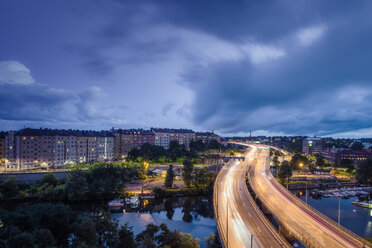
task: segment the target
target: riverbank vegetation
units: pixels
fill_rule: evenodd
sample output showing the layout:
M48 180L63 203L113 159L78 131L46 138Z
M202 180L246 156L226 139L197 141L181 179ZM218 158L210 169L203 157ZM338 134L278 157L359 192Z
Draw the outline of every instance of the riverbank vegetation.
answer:
M216 173L207 169L206 167L200 168L194 167L190 160L183 160L183 167L182 178L186 187L183 189L179 189L173 188L173 180L174 176L173 171L173 166L170 165L166 175L164 188L154 188L153 191L156 198L164 198L173 196L177 195L188 196L194 196L211 195L213 192L213 187L214 181L216 177Z
M49 173L45 174L43 178L39 183L32 185L18 185L15 177L11 176L0 185L0 198L7 198L35 196L42 200L49 201L54 201L67 200L72 202L90 200L100 200L111 199L120 194L123 193L125 183L141 178L143 172L142 169L136 166L129 167L125 165L121 166L110 164L101 163L91 167L86 170L74 170L69 173L64 183L60 182L53 174Z

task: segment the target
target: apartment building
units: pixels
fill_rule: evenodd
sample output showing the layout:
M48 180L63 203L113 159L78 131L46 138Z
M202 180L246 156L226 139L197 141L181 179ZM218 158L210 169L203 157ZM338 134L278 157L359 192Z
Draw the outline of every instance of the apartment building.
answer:
M221 141L221 140L220 136L217 135L212 132L197 132L196 131L195 136L197 140L202 140L204 144L205 143L209 143L210 141L215 140L220 143Z
M113 160L113 148L114 138L112 134L108 132L69 130L35 129L26 128L19 131L10 131L5 138L5 170L25 170L37 168L47 168L52 166L57 167L64 167L68 165L83 163L92 163L98 161Z
M7 133L5 132L0 132L0 167L4 167L5 163L5 138Z
M146 143L153 145L155 145L155 137L154 133L150 130L136 129L119 129L115 130L113 129L112 131L115 138L115 142L114 140L115 146L115 159L120 159L122 158L130 152L133 148L137 148L137 149L141 148L142 145Z
M176 141L180 144L186 145L184 146L189 149L189 145L191 141L196 139L195 132L191 130L187 129L177 129L157 128L151 128L151 130L155 135L155 145L163 146L165 149L169 149L169 145L171 141Z
M308 138L303 140L302 149L302 150L305 154L310 155L320 154L325 147L325 141L320 138Z

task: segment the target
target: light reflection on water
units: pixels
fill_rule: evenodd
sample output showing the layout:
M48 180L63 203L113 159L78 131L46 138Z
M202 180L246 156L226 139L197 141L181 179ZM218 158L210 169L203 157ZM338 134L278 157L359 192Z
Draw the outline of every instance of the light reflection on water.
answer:
M214 215L212 199L200 197L191 198L185 197L186 198L169 199L159 202L148 202L144 210L137 212L112 213L112 216L118 220L120 225L127 223L131 226L133 226L134 233L137 234L145 230L146 226L151 223L158 225L165 223L172 230L179 230L184 233L190 233L195 238L199 238L201 247L205 247L204 239L209 236L212 231L215 235L218 232Z
M353 197L346 199L341 199L340 204L341 224L348 229L360 236L366 238L372 238L372 210L355 206L352 203L353 201L358 200L358 197ZM310 205L330 218L338 223L338 216L339 198L312 198L308 191L308 204ZM305 191L296 191L297 196L301 198L305 202ZM302 195L299 193L302 192Z

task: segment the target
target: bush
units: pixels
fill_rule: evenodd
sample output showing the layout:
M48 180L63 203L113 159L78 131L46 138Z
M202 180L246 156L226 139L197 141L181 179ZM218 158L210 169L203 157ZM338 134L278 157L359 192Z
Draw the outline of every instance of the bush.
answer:
M45 184L55 186L59 183L58 177L57 179L52 173L48 173L44 175L42 179L41 184Z
M0 187L1 193L5 198L9 198L17 196L19 192L18 188L18 184L15 176L10 176L9 178L2 183Z

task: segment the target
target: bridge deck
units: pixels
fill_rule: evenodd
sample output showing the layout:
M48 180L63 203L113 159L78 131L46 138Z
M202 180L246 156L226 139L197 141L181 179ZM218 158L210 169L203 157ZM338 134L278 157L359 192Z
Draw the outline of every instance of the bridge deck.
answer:
M221 238L225 247L270 247L274 248L278 247L291 247L287 242L277 231L266 218L258 208L248 192L245 182L245 177L248 167L247 158L245 162L231 161L221 170L216 180L214 194L214 201L215 211L217 219L217 223ZM249 153L246 155L249 157Z

